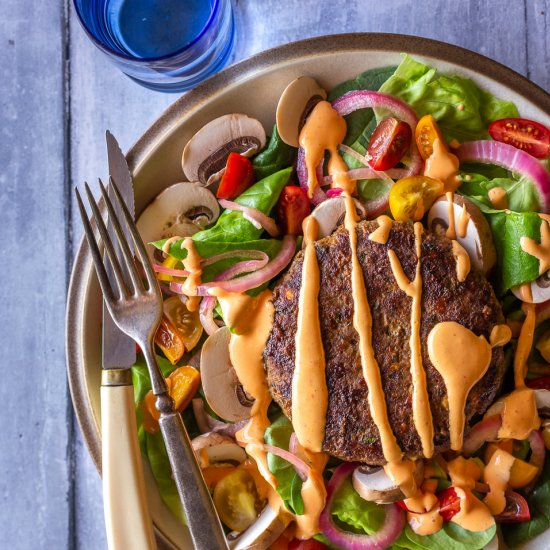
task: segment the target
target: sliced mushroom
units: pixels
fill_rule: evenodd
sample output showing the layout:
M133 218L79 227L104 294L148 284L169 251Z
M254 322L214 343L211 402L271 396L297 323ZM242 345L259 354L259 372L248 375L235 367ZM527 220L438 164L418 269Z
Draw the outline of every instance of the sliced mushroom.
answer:
M219 205L214 195L208 190L196 183L186 182L181 182L168 187L157 196L142 213L137 222L137 227L142 239L146 243L175 236L185 237L194 234L205 226L213 223L217 220L220 210ZM148 252L152 254L154 249L151 245L147 245Z
M228 535L228 545L231 550L263 550L270 547L281 535L288 525L290 521L289 515L277 511L268 504L260 514L253 524L241 533L233 532Z
M307 117L319 101L326 99L327 94L312 77L304 76L294 80L286 87L281 96L278 103L276 113L276 122L278 131L281 138L285 143L294 147L299 147L299 135Z
M484 216L474 203L461 195L454 194L454 220L458 243L466 250L474 267L486 274L494 267L497 257L490 227ZM428 219L428 228L437 234L444 235L449 227L449 206L446 196L441 196L433 205L429 212ZM466 227L466 233L463 238L459 234L460 219L464 207L469 218Z
M538 413L541 418L550 418L550 391L543 389L534 389ZM487 418L501 414L504 407L503 399L499 399L494 403L491 406L485 413L484 418Z
M338 196L326 200L322 202L314 208L311 215L318 221L318 238L320 239L332 234L333 231L344 222L346 208L344 197ZM366 213L365 208L358 200L354 199L357 212L360 217L365 217Z
M537 304L550 300L550 271L548 271L531 283L527 283L530 287L530 296L526 296L526 294L522 288L525 285L518 286L511 289L514 295L521 300Z
M247 156L251 156L265 146L266 138L265 131L260 121L242 114L228 114L213 120L200 129L191 139L184 148L182 159L183 171L189 180L196 181L205 186L211 185L222 176L229 153L234 152Z
M369 468L365 469L361 466L354 470L352 477L352 483L354 488L363 499L381 504L396 502L406 498L400 487L392 481L383 468L375 469ZM414 473L414 480L417 485L421 485L424 470L422 461L417 461Z
M211 432L198 436L193 439L191 443L201 467L205 467L213 463L226 463L241 464L247 457L246 452L230 438L219 434L215 432Z
M201 356L201 379L206 399L209 405L216 414L225 420L235 422L249 418L253 402L244 390L230 361L229 352L230 330L226 327L221 327L207 339L203 346Z

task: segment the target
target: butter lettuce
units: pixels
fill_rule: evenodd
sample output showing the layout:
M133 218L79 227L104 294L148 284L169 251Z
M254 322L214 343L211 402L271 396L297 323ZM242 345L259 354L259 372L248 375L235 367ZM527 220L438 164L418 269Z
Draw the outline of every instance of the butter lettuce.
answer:
M487 128L491 121L503 118L520 116L514 102L501 100L486 91L481 89L470 79L455 75L442 74L438 71L406 55L394 74L381 86L380 91L397 96L409 104L419 116L432 114L437 121L447 140L456 139L463 142L488 138Z

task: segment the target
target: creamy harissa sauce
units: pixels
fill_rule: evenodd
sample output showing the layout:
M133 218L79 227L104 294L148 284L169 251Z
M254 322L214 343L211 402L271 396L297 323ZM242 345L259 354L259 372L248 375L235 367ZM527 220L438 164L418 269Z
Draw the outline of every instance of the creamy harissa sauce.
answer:
M415 463L404 458L389 421L380 372L372 344L372 319L362 267L358 258L356 229L358 218L353 199L357 183L348 177L348 167L338 153L338 146L346 135L346 122L325 100L315 106L298 138L305 153L310 198L317 186L316 169L328 150L329 156L328 171L334 186L341 188L345 204L345 227L349 234L354 327L358 334L362 372L367 385L370 414L378 428L388 476L401 488L406 498L409 523L418 534L429 535L443 527L435 487L427 481L418 486L414 479ZM319 532L319 516L325 505L326 492L322 474L328 458L321 450L324 438L328 397L325 373L325 360L318 310L320 275L315 248L318 222L311 216L304 221L304 249L296 337L296 354L292 385L292 418L300 456L309 466L309 474L301 489L305 514L291 517L295 524L295 536L308 539ZM230 358L242 386L254 399L250 421L236 436L238 441L255 460L260 473L271 487L268 497L271 506L282 514L290 516L276 491L277 480L268 469L263 433L270 424L267 413L271 399L264 371L263 354L273 323L272 295L268 289L256 297L211 289L221 305L226 323L231 329ZM465 423L465 406L470 390L483 377L491 362L493 347L506 345L512 335L506 324L493 327L489 341L454 321L435 324L428 337L429 359L442 377L447 388L451 449L461 450ZM421 351L422 277L421 273L423 228L419 222L414 225L416 265L414 280L408 278L390 241L393 222L388 216L379 216L377 229L369 235L369 241L388 247L388 259L398 287L411 299L410 338L413 419L426 459L434 455L434 430ZM496 454L482 475L490 490L484 503L471 493L482 474L475 461L458 456L447 465L452 484L461 500L461 510L450 520L471 531L482 531L494 524L493 514L501 508L511 468L509 460ZM540 425L533 392L524 385L526 359L532 344L534 328L534 305L525 304L526 319L521 330L514 365L516 390L504 399L502 428L498 436L524 439ZM453 193L460 183L457 175L458 159L436 139L433 155L426 162L425 175L444 181L449 206L449 225L447 236L452 239L452 251L457 263L457 279L464 282L470 270L469 256L455 239L465 236L470 218L465 206L455 223ZM190 273L186 290L192 298L200 281L200 260L190 238L182 243L188 252L185 267ZM550 229L547 218L543 218L541 243L521 242L524 250L550 265ZM169 239L165 245L167 251L174 241Z

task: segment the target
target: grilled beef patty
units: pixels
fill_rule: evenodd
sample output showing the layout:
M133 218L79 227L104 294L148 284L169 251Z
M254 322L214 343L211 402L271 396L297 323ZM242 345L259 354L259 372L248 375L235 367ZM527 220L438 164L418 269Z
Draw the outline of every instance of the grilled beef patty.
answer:
M321 276L321 285L318 299L321 330L326 358L326 378L329 398L323 450L343 460L379 464L385 463L380 442L379 432L370 415L367 398L368 390L363 376L358 346L358 335L353 326L353 304L351 282L351 255L348 232L341 226L334 234L314 243ZM413 422L412 403L412 383L410 371L411 298L398 288L388 257L389 247L395 251L409 280L414 280L417 262L413 225L395 222L385 246L369 240L368 235L379 227L377 221L365 221L357 225L357 252L363 271L373 322L372 343L380 369L390 422L398 443L406 456L414 459L422 456L421 444ZM482 274L473 269L463 283L458 282L450 240L425 231L422 239L421 270L423 280L421 333L423 365L426 371L429 396L433 418L435 452L445 451L450 447L447 393L443 379L430 362L427 347L427 338L432 328L439 322L454 321L489 339L493 326L504 322L502 311L491 286ZM299 253L274 290L274 321L264 354L268 382L272 396L291 420L292 379L295 361L295 338L302 272L303 254ZM503 349L494 347L489 370L470 392L465 410L467 422L475 416L483 413L493 400L502 382L505 367Z

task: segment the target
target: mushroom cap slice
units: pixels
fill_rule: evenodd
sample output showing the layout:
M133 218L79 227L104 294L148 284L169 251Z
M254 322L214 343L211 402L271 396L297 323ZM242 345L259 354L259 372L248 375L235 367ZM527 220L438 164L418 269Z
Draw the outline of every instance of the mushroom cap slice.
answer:
M198 216L203 217L202 224L210 224L215 222L219 216L220 208L215 196L207 189L197 183L187 182L180 182L172 185L161 192L146 208L140 216L137 222L137 228L151 256L155 248L146 243L176 236L187 237L199 231L202 227L196 222Z
M490 227L483 214L475 204L465 197L455 193L453 199L454 218L457 236L456 240L467 252L474 267L486 274L493 268L496 263L497 257ZM436 233L444 235L449 225L449 206L446 195L438 198L431 208L428 215L428 229ZM470 217L466 227L466 233L464 237L458 236L458 225L464 207Z
M545 302L550 300L550 271L548 271L535 280L528 284L530 285L531 296L529 301L536 304ZM521 287L513 287L511 290L516 297L525 302L526 300L525 294L521 291Z
M287 514L283 514L273 508L268 504L260 514L254 523L239 535L231 533L228 539L228 545L231 550L263 550L270 547L281 535L290 521L290 516Z
M385 504L399 501L406 498L400 487L392 481L383 468L375 469L372 471L365 471L359 466L354 471L352 475L352 485L357 492L363 499L381 504ZM414 473L414 479L418 486L421 484L424 470L422 461L417 461Z
M327 95L326 91L320 87L316 80L307 76L303 76L294 80L286 87L281 96L278 103L276 113L276 119L277 129L282 140L289 145L295 147L299 147L299 135L307 117L311 112L314 106L320 101L326 99Z
M316 206L313 210L311 214L318 222L318 240L332 234L335 229L344 222L346 206L344 197L338 196L327 199ZM367 214L365 208L358 200L354 199L357 211L360 217L363 217Z
M250 418L251 409L253 402L247 397L231 363L229 353L230 332L227 327L221 327L208 338L202 348L200 369L203 388L206 399L209 405L216 414L225 420L235 422Z
M245 156L251 156L265 146L266 140L265 130L259 121L244 114L230 114L216 118L201 128L189 141L184 149L182 159L182 168L187 178L191 181L197 181L204 186L210 185L216 181L222 176L229 153L235 152Z

